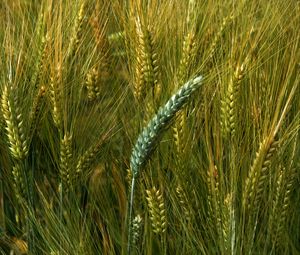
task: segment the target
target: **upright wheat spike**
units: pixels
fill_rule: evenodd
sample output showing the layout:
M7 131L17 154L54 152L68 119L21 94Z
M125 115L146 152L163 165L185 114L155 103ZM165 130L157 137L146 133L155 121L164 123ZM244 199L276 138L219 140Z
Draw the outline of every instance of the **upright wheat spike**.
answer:
M86 79L86 86L88 93L88 99L92 101L98 98L100 94L99 82L99 74L96 68L92 68L88 73Z
M229 137L227 136L233 137L235 133L237 122L238 112L237 105L237 101L240 88L240 85L245 73L246 67L247 62L246 61L242 64L237 66L235 71L229 82L227 89L225 93L224 98L221 99L221 129L224 136L225 137Z
M33 74L31 78L31 87L36 87L39 81L40 76L43 69L43 62L46 56L47 43L49 40L49 36L48 34L44 36L43 36L40 43L38 51L37 56L35 59L35 65Z
M182 83L186 80L189 75L190 69L196 55L196 50L195 33L192 31L185 36L183 44L182 56L180 62L178 74L178 79L180 83ZM177 113L178 117L173 128L173 133L177 150L177 155L181 155L184 151L184 144L185 138L184 136L185 132L184 132L186 120L186 114L184 110Z
M199 88L202 83L202 76L198 76L184 84L167 102L164 106L159 109L157 113L143 130L139 136L131 154L130 165L132 173L129 207L128 226L129 224L128 233L128 254L130 254L131 246L131 237L132 211L134 195L135 185L135 180L138 176L141 168L145 163L150 156L163 131L170 123L172 119L175 115L183 106L188 100L196 89Z
M278 141L274 140L274 138L267 137L261 142L254 161L250 170L249 176L246 180L246 184L243 197L243 203L245 208L250 209L256 210L257 209L263 193L265 184L267 180L269 167L271 163L271 159L276 150L278 145Z
M139 102L144 96L146 91L150 89L154 90L158 84L158 56L154 48L154 42L149 27L147 27L141 22L139 16L136 20L136 30L138 42L136 56L135 80L134 93L135 97Z
M52 104L52 115L54 123L58 129L59 127L60 129L62 122L62 104L61 106L62 100L62 93L60 85L62 72L61 66L59 65L54 71L50 78L50 85L49 89L51 102Z
M79 158L76 164L75 171L75 176L76 178L80 177L80 176L91 168L94 161L99 151L103 145L108 136L108 133L102 137L102 139L85 151Z
M215 225L218 232L219 237L223 236L222 219L222 204L221 199L220 184L217 166L212 166L208 169L207 174L207 179L208 197L207 195L209 210L208 212L209 216L210 224Z
M26 197L27 193L26 192L26 182L25 182L21 166L20 164L15 164L17 165L13 166L12 175L13 175L14 183L13 185L16 197L19 203L22 204L22 203Z
M231 232L231 221L232 219L231 215L232 207L232 194L230 193L228 193L223 203L222 212L222 225L223 235L224 247L226 252L229 252L231 248L231 239L232 241Z
M42 100L44 97L46 92L46 88L45 86L41 86L34 100L32 108L30 115L30 123L29 136L31 139L33 135L36 127L37 121L38 116L40 112Z
M188 77L190 74L190 70L196 56L197 45L196 42L195 33L192 29L190 32L188 32L184 39L183 43L182 54L180 61L180 63L178 73L178 79L180 83L184 82Z
M188 7L187 19L186 20L188 26L192 26L196 21L196 17L197 13L196 10L196 1L194 0L189 0Z
M213 57L216 50L217 44L221 37L222 37L224 30L228 24L232 19L233 21L234 16L232 15L230 15L224 18L222 23L217 33L214 38L208 51L209 60L210 59Z
M217 204L220 204L219 189L219 180L218 171L216 166L215 166L212 168L210 167L207 172L207 183L208 193L208 197L207 197L210 210L213 215L215 215L214 211L218 209L216 207L214 204L215 201L217 201Z
M82 1L78 12L76 17L72 32L69 45L68 52L67 56L69 57L73 56L76 52L77 51L80 40L83 22L82 22L84 17L85 1Z
M163 197L160 190L153 187L152 189L148 190L146 190L147 197L146 197L148 204L151 222L152 222L153 232L157 234L164 233L166 230L167 223L166 222L166 211L163 199Z
M93 30L93 34L97 48L98 59L102 59L97 68L101 72L101 76L102 78L104 73L106 76L109 72L109 68L110 60L109 55L111 46L110 43L110 39L106 34L106 29L108 21L109 20L105 20L103 23L99 18L99 14L101 11L101 9L99 5L99 2L96 3L95 9L90 19L90 23Z
M281 113L280 114L281 101L284 96L280 96L279 101L273 122L271 128L270 132L263 140L260 144L259 150L257 151L255 159L253 163L246 181L245 189L243 191L243 204L244 210L250 211L252 208L252 212L257 210L261 198L268 174L269 167L271 164L271 159L277 148L279 143L279 141L275 138L280 128L281 127L289 109L292 100L298 87L298 83L295 83L292 88L287 98Z
M6 125L5 130L6 130L9 143L9 147L11 154L15 159L20 160L24 159L28 153L28 138L26 134L25 134L23 117L19 108L18 103L17 93L15 93L13 103L11 100L11 93L12 88L9 88L8 85L4 85L1 100L1 105L3 117Z
M132 245L135 246L136 246L140 238L141 234L142 222L143 222L142 218L139 214L133 219L132 226L132 230L133 234L132 241L133 242Z
M278 175L276 183L276 194L273 203L272 211L271 216L271 230L275 235L275 244L278 245L278 242L282 236L285 223L287 219L288 211L290 204L290 198L293 187L295 181L296 173L296 169L292 168L289 172L287 168L282 167Z
M63 182L66 186L64 187L68 187L73 184L72 183L73 178L72 173L72 159L73 155L72 148L72 135L66 133L62 139L61 138L60 149L60 175Z
M104 30L107 24L107 22L106 22L102 25L100 20L99 19L99 14L101 11L99 4L99 2L97 2L95 8L95 9L90 19L90 24L93 30L93 35L95 39L96 44L98 49L100 50L106 42L105 34L105 30ZM109 41L109 38L108 39Z
M188 199L187 198L182 187L179 184L176 189L176 193L178 197L179 201L180 204L185 217L186 221L190 222L191 221L191 217L192 215L188 205L189 205Z

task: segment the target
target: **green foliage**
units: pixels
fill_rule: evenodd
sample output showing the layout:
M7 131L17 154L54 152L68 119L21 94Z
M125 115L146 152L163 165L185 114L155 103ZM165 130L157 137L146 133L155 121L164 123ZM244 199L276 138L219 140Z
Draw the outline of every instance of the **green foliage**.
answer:
M64 0L60 1L2 0L0 4L0 94L1 98L0 147L0 254L75 254L133 254L300 254L300 186L300 6L298 1L265 0L261 1L172 1Z

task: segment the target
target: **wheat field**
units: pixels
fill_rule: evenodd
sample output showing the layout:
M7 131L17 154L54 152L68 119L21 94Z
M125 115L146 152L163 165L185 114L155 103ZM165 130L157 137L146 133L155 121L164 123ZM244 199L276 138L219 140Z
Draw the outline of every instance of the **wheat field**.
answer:
M300 2L293 0L234 1L230 0L58 0L0 0L0 136L0 254L21 255L165 254L231 254L300 254Z

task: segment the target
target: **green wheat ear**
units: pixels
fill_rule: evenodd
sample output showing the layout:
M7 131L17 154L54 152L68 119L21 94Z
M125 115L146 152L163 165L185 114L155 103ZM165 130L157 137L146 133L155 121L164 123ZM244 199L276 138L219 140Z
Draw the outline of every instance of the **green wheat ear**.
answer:
M194 91L199 88L202 83L203 76L198 76L184 84L167 102L164 106L159 109L157 113L143 130L139 136L135 145L132 152L130 163L131 169L133 174L133 178L137 176L141 167L146 161L155 147L155 145L164 128L167 127L170 122L175 115L182 107L188 100Z
M135 145L133 149L130 161L130 165L132 173L132 176L130 190L129 211L128 222L128 248L127 253L130 254L131 252L131 235L132 215L133 203L135 180L137 177L141 168L150 156L154 149L157 142L163 131L170 123L172 119L188 100L196 89L199 88L202 83L203 77L199 76L192 79L185 83L167 102L164 106L159 109L157 113L143 130L139 136Z

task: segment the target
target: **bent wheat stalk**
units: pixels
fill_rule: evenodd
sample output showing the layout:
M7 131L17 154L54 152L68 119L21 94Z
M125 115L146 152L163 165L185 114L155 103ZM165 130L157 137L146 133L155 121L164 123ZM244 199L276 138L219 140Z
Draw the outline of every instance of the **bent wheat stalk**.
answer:
M131 246L131 235L132 213L135 179L137 178L141 168L146 162L149 158L154 149L157 142L163 131L170 123L172 119L188 100L196 89L201 86L203 77L199 76L190 80L181 87L167 102L164 106L159 109L157 113L143 130L139 136L131 154L130 165L132 173L131 187L130 194L129 207L128 230L128 254L130 254Z

